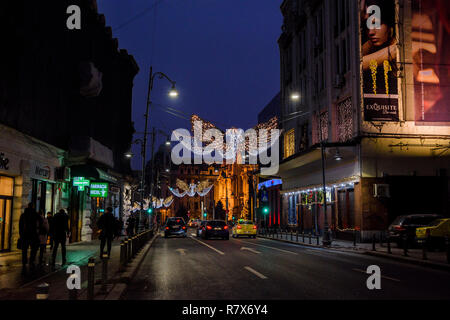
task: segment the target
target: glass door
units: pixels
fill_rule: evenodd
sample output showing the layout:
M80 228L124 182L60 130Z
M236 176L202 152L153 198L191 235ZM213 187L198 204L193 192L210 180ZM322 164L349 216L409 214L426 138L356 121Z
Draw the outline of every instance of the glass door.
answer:
M11 220L12 202L11 198L0 197L0 251L6 251L11 249L10 240L11 242Z

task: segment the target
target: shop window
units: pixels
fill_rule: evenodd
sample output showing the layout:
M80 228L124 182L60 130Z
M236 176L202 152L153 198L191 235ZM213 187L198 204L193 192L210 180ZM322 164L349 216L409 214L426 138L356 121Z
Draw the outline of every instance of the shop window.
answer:
M295 131L294 129L290 129L284 136L284 158L287 158L295 154Z
M1 176L0 177L0 196L8 196L12 197L13 195L13 193L14 179L9 177Z

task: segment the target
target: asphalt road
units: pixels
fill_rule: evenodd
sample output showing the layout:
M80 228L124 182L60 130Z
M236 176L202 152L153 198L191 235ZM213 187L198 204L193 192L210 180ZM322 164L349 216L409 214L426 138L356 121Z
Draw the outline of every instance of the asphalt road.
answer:
M188 238L157 238L136 276L129 287L125 300L261 300L354 299L450 299L450 273L426 268L366 255L293 245L265 239L251 239L209 240L197 239L191 230ZM366 272L369 265L378 265L381 269L381 290L369 290L365 284L369 276Z

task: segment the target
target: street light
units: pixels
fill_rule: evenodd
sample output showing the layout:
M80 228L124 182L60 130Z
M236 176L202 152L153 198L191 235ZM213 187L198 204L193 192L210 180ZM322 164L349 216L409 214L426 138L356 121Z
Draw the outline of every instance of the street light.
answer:
M154 82L155 77L158 76L160 80L164 78L172 84L172 88L169 92L169 96L173 98L177 97L178 95L175 84L175 81L171 80L165 73L159 72L153 73L153 68L151 65L150 70L149 81L147 101L145 117L145 125L143 146L142 159L142 166L141 189L141 215L144 210L144 190L145 178L146 156L147 138L148 132L148 128L149 114L151 103L152 103L151 98L151 92L153 88ZM140 226L142 226L142 219L140 219ZM154 140L154 134L153 137Z
M299 101L300 97L300 94L296 92L295 92L291 94L291 100L294 101Z

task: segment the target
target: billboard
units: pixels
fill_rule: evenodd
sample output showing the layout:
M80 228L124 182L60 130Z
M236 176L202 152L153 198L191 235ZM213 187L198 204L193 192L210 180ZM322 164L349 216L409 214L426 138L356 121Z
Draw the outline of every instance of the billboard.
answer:
M362 68L364 115L364 121L399 121L399 109L397 57L397 41L395 23L395 1L389 0L360 0L361 20L361 46Z
M412 57L414 81L414 94L415 118L416 124L433 125L439 125L439 123L450 122L450 4L450 0L412 0L411 39L412 37Z

